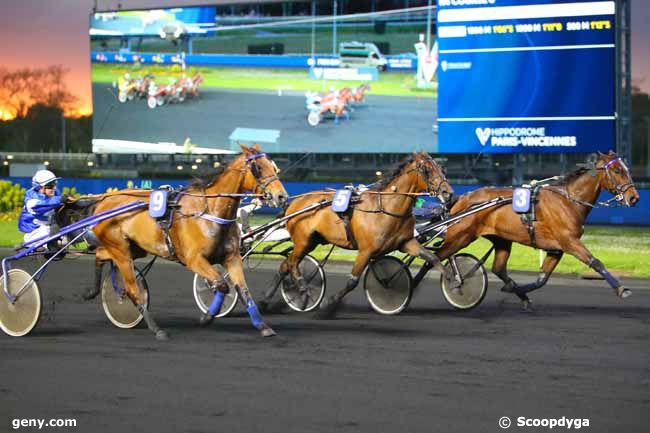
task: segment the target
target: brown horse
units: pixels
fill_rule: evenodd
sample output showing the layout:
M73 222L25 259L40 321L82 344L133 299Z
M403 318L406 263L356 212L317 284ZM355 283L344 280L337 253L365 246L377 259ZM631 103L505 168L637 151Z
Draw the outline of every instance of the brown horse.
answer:
M276 173L275 165L260 150L258 144L250 148L242 146L244 154L233 161L224 169L210 180L198 180L180 192L177 201L178 206L173 209L172 222L167 234L145 210L136 210L99 223L93 230L101 245L96 252L98 262L110 260L117 266L124 280L126 293L142 314L149 329L153 331L158 339L167 339L167 333L159 328L139 295L134 269L133 260L150 254L178 261L210 282L218 291L209 314L201 317L201 325L209 324L219 310L219 304L231 284L238 291L255 327L265 336L275 335L273 330L265 324L247 288L242 266L238 226L234 222L242 193L251 190L262 193L266 199L276 206L285 205L288 196ZM137 200L148 201L150 191L126 190L102 197L93 209L95 214L122 206ZM212 266L217 263L222 264L228 273L228 282Z
M341 217L327 205L296 216L288 221L287 226L294 248L288 258L282 263L274 286L266 293L261 305L268 306L279 284L286 275L290 274L301 289L305 289L305 283L298 266L302 259L319 244L332 244L345 249L358 250L351 274L344 289L326 300L321 307L317 317L325 318L332 317L344 296L356 287L361 274L371 258L399 249L405 253L425 259L439 270L444 271L438 259L421 245L414 237L415 220L412 209L415 197L423 190L445 201L451 198L453 191L443 173L443 169L428 154L420 153L407 158L392 175L384 179L373 189L362 192L358 201L349 212L349 228L346 228L345 218ZM297 197L286 209L286 215L320 202L332 200L332 193L318 191Z
M495 246L495 255L492 270L505 284L501 291L516 293L527 308L531 300L525 294L544 286L565 252L572 255L603 276L621 298L629 296L631 292L624 288L591 253L580 240L583 233L583 224L603 188L613 194L617 202L625 206L634 206L639 200L639 195L634 185L629 172L622 159L610 150L609 154L594 155L582 168L540 188L534 209L535 215L534 221L529 224L508 205L493 207L465 218L448 229L442 248L436 254L442 261L464 248L480 236L487 237ZM520 286L507 275L507 263L513 242L545 250L547 253L536 282ZM474 204L483 202L499 197L513 197L513 188L482 188L461 196L451 209L452 215L465 210Z
M350 99L351 102L357 102L355 103L363 102L365 97L365 92L370 89L370 85L366 83L365 83L352 90L351 96Z

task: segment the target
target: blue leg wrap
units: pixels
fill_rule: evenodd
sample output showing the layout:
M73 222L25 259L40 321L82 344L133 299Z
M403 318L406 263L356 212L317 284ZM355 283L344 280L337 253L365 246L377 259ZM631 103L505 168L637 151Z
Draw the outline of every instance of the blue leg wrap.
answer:
M217 315L220 309L222 304L225 297L224 293L220 291L218 291L215 296L208 310L208 315L213 316Z
M617 289L620 285L620 283L608 270L604 269L600 271L600 273L610 285L612 288Z
M247 311L250 317L252 323L255 328L260 328L264 323L264 322L255 303L252 298L247 301Z
M336 116L334 122L337 126L340 122L340 120L338 116Z
M117 279L117 274L116 274L118 271L115 265L111 263L111 278L112 286L114 290L118 295L123 296L124 294L123 290L122 289L119 285Z

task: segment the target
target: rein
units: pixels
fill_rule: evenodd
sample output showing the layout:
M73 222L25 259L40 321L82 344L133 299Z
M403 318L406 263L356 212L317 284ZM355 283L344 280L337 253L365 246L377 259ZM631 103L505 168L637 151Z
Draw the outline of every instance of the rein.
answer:
M592 166L589 170L604 170L611 184L613 184L617 194L605 201L600 201L594 204L577 199L569 194L568 189L566 190L544 185L543 187L548 190L562 196L575 203L586 207L595 208L604 207L608 208L623 207L624 193L630 188L634 187L634 184L630 182L622 184L615 182L609 170L615 163L619 162L625 170L629 173L629 172L621 157L617 157L604 164L603 167L598 167ZM561 180L565 178L565 176L550 178L556 180Z

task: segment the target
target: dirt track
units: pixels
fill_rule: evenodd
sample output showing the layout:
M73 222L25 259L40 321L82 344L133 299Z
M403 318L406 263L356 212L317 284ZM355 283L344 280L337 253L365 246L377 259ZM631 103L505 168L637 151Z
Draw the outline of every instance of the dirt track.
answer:
M67 260L50 267L41 286L47 303L44 317L32 335L20 339L0 335L2 367L0 371L0 431L10 431L13 418L76 418L78 427L67 431L94 432L138 431L157 432L330 432L341 431L386 432L497 432L499 417L560 418L589 418L589 432L647 432L650 409L650 292L645 281L628 282L635 294L626 301L617 300L602 281L551 280L552 284L533 296L538 310L527 314L493 282L482 306L468 313L453 312L443 301L437 285L429 282L417 294L410 308L400 316L383 317L369 311L361 291L354 293L337 321L318 321L297 313L266 316L280 336L272 339L259 338L240 308L233 317L221 319L206 330L196 327L198 313L191 295L191 275L176 264L157 264L149 278L153 312L172 337L168 343L158 343L147 329L121 330L110 325L97 302L85 303L77 296L92 279L91 262ZM248 271L249 284L259 292L271 276L270 272ZM330 293L344 283L341 275L328 274ZM509 431L549 431L543 427L525 429L514 425Z

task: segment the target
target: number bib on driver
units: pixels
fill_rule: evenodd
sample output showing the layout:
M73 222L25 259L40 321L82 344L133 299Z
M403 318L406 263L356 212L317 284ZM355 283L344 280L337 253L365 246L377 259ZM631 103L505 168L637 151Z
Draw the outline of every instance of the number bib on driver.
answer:
M527 188L515 188L513 192L512 206L513 210L517 213L524 213L529 212L530 206L531 190Z
M352 192L353 191L345 189L343 190L337 190L334 196L331 207L334 212L338 213L345 212L348 208Z
M150 193L149 211L149 215L153 218L160 218L165 214L167 206L167 195L168 191L164 190L155 190Z

